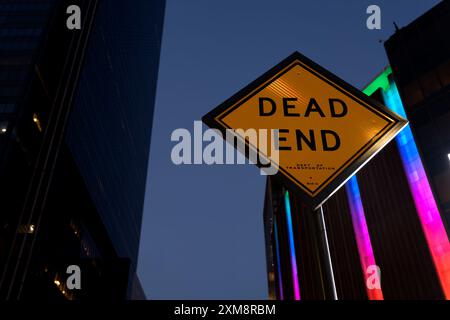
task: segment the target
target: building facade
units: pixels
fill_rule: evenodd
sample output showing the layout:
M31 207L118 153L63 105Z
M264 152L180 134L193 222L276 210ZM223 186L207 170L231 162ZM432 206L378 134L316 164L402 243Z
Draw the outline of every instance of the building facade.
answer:
M450 3L443 0L440 4L409 25L397 31L385 44L386 49L400 95L404 104L406 113L411 121L411 128L424 164L425 169L435 194L438 205L445 219L448 233L450 222L450 128L450 43L446 35L450 32Z
M444 1L405 28L398 30L385 44L391 65L374 79L363 91L398 114L409 119L410 123L400 134L326 202L323 206L338 299L450 299L450 246L448 232L448 209L450 173L449 150L450 124L449 75L450 43L446 36L450 27L450 3ZM270 297L280 299L331 299L330 291L326 285L326 262L319 253L317 214L300 201L293 191L278 183L276 179L270 178L267 183L264 215L266 235ZM379 287L372 280L375 273L373 266L380 267Z
M165 4L165 0L137 1L132 5L117 0L43 1L14 0L0 2L0 131L0 164L2 209L0 237L0 293L2 299L94 299L117 300L136 296L139 281L136 277L136 270L155 95ZM71 264L80 266L82 273L82 290L69 290L66 285L67 269ZM66 27L67 7L75 4L81 8L82 25L80 30L70 30Z
M450 269L450 245L444 225L409 127L407 127L387 146L323 205L338 299L449 299ZM265 218L270 296L280 299L331 299L330 293L325 284L326 263L320 253L318 234L320 226L317 222L317 212L313 211L295 195L295 191L289 190L272 178L267 181L265 209ZM404 110L389 67L367 87L365 92L378 97L391 109L402 115ZM381 273L380 288L366 284L372 275L371 266L379 266Z

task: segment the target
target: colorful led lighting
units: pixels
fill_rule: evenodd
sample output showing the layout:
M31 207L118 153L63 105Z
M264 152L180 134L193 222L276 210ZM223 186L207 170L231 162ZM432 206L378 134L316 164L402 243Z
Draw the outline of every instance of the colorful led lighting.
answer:
M366 272L368 267L372 265L376 265L375 259L371 243L361 198L358 182L356 176L353 176L345 185L351 213L353 227L354 229L362 269L365 276L365 282L366 284L368 275ZM367 294L369 300L383 300L383 294L381 289L371 289L366 285Z
M396 142L399 149L405 171L418 214L431 254L446 299L450 299L450 245L446 231L437 206L416 145L409 125L396 138ZM391 82L388 90L383 90L383 97L386 105L392 110L398 114L406 118L406 114L395 83Z
M403 165L423 230L446 298L450 300L450 245L447 234L425 173L410 127L406 127L397 137L396 141L402 160ZM355 233L363 271L371 264L375 264L375 261L362 205L357 178L353 177L346 185ZM373 81L362 91L369 96L381 88L385 105L406 119L406 114L395 83L388 80L392 71L389 66ZM382 291L368 290L369 299L382 298Z
M294 300L300 300L300 293L298 277L298 273L296 255L295 245L294 240L294 236L291 211L289 195L288 191L286 191L285 196L285 207L287 223L288 233L289 239L290 257L292 273L293 284L294 292Z
M385 91L389 89L390 85L388 77L392 73L392 69L389 65L385 70L374 79L371 83L367 85L363 91L366 95L370 96L380 88Z
M362 270L365 277L365 283L367 283L367 268L372 265L376 265L376 263L365 217L364 209L362 203L360 191L356 175L347 182L345 186L351 213L352 223L355 234ZM388 67L367 86L363 91L367 95L371 95L380 88L386 91L389 87L388 75L392 72L390 67ZM369 289L366 285L367 294L369 300L383 300L383 294L381 289Z
M279 298L280 300L284 300L283 288L282 281L281 266L281 262L279 248L278 228L276 217L274 217L274 227L275 247L276 253L277 269L277 273L279 289Z

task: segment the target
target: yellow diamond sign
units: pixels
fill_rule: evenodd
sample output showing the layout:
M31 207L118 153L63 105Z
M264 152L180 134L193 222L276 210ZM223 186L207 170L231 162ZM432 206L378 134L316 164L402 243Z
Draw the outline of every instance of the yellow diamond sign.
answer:
M272 158L270 153L259 155L271 160L277 167L286 186L299 191L309 203L315 207L319 206L352 176L358 170L385 145L406 125L407 121L371 99L361 92L300 54L296 52L205 116L202 120L209 126L223 131L227 129L258 130L264 129L276 132L274 143L278 152L276 158ZM240 136L250 147L263 153L245 137Z

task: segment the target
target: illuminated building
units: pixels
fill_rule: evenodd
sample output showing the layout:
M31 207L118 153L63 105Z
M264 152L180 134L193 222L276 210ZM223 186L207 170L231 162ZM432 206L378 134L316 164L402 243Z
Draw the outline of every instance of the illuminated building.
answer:
M445 289L450 277L449 273L450 245L441 219L410 131L408 127L355 176L324 205L325 215L339 299L443 298L447 293ZM323 262L318 259L315 237L317 226L314 222L314 213L298 199L290 197L288 191L269 178L266 198L266 231L271 229L272 255L269 271L273 272L272 296L294 299L301 296L307 299L324 299L326 292L322 285L320 274L324 272ZM388 107L402 115L402 105L389 67L364 91L369 94L381 96ZM381 270L381 289L368 289L366 285L367 276L365 272L370 265L378 265ZM283 194L285 203L281 201Z
M0 169L2 214L0 218L0 299L20 299L47 300L78 299L115 300L143 296L136 272L156 84L158 69L165 1L140 1L133 5L117 0L9 0L0 2ZM73 264L80 265L82 272L82 291L72 291L65 288L66 267ZM74 4L79 5L82 13L82 30L68 30L66 26L66 8Z
M448 242L450 215L450 167L448 157L450 147L450 46L447 35L450 31L450 2L443 1L411 24L397 31L385 44L398 92L395 87L386 92L384 98L398 113L409 116L411 124L398 143L403 145L401 149L403 157L407 163L408 177L424 230L446 298L450 300L450 248Z
M405 28L398 30L385 44L392 68L388 67L362 91L382 103L398 114L409 119L410 125L405 129L324 205L326 223L339 299L450 299L450 245L446 226L449 220L450 182L450 130L449 92L450 74L450 49L447 37L450 27L450 3L444 1ZM269 179L266 190L265 217L268 249L272 250L268 263L270 296L280 299L295 299L297 282L302 299L320 299L329 298L322 282L321 274L325 271L317 253L316 235L318 226L314 223L314 214L299 199L287 196L288 192L273 179ZM381 273L381 289L371 289L366 286L367 268L372 265L380 266ZM296 252L296 262L294 270L291 252ZM291 202L283 205L283 196ZM291 233L295 239L290 241Z

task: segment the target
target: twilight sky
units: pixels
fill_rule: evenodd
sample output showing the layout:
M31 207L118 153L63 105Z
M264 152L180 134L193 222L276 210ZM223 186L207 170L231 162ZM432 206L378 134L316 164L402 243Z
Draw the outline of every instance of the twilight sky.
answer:
M361 88L388 64L382 41L387 40L394 31L393 20L401 28L439 2L438 0L313 0L167 0L158 87L155 110L138 271L143 286L149 299L267 299L267 284L262 212L265 182L258 169L249 165L206 165L176 166L171 161L170 154L175 143L169 140L173 129L184 128L193 131L193 121L197 120L293 52L300 52L356 87ZM382 30L368 30L366 26L366 8L373 3L381 7Z

